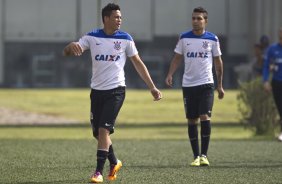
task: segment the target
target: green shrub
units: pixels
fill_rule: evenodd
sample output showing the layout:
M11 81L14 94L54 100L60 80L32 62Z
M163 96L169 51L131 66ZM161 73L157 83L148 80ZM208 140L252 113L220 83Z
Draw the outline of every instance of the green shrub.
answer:
M274 129L278 114L274 102L272 95L264 91L262 82L262 78L257 78L249 82L239 83L239 93L237 97L238 103L238 108L240 113L242 117L240 121L244 124L250 127L255 130L256 135L274 135Z

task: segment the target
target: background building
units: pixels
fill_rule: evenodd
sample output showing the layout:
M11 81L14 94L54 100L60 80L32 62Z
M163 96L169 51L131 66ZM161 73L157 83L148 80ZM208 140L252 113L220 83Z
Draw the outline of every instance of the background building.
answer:
M0 86L9 87L89 87L91 71L91 60L88 52L81 57L62 57L62 50L68 42L77 40L81 36L94 28L101 27L101 8L108 3L114 1L102 0L0 0ZM271 42L276 41L278 28L282 26L282 0L211 0L144 0L140 1L134 0L115 0L121 6L123 19L122 29L132 35L143 59L150 71L154 80L160 88L165 87L164 80L179 33L191 29L191 14L194 7L201 6L205 7L209 13L209 19L208 30L219 36L223 53L224 67L224 87L229 88L236 88L238 75L233 68L243 63L248 63L253 53L253 44L259 40L260 36L264 34L269 36ZM145 86L133 70L132 66L129 61L126 67L127 83L128 87L140 88ZM181 86L181 72L177 72L175 88Z

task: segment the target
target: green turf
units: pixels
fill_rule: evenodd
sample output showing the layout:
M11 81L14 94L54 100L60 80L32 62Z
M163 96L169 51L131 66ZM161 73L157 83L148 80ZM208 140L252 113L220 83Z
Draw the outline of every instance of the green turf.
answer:
M211 167L207 168L193 168L189 167L192 157L192 152L187 137L187 127L185 122L181 90L163 90L164 100L154 103L148 91L128 90L126 100L119 117L116 127L116 133L112 135L115 150L118 157L122 160L124 165L119 174L118 180L113 183L134 184L152 184L175 183L179 184L194 183L243 183L282 183L282 147L280 142L275 141L270 137L253 137L253 133L249 129L245 129L237 123L239 119L236 101L236 91L227 91L224 101L215 100L215 107L213 113L212 138L209 151L209 156ZM92 138L90 127L88 123L89 111L89 90L84 89L66 90L6 90L0 89L0 101L1 107L5 107L60 116L79 120L85 124L69 126L0 126L0 183L12 184L16 183L27 184L51 184L55 183L68 184L88 183L88 177L95 167L96 163L96 143ZM109 171L107 166L105 172Z
M22 110L47 114L73 119L84 123L89 121L89 102L90 104L89 95L90 89L0 89L0 107L5 107ZM153 101L149 91L147 90L134 90L128 89L127 92L125 101L117 120L121 124L142 124L159 123L161 122L166 124L186 122L185 121L184 109L181 90L162 90L163 94L163 99L158 102ZM225 100L218 100L215 96L215 102L213 112L212 120L217 123L225 123L227 122L236 123L240 120L240 115L237 109L236 90L226 90Z
M114 183L127 183L131 184L156 183L243 183L279 183L281 179L282 166L281 143L272 139L262 140L253 138L251 131L238 126L221 126L217 125L212 127L212 139L209 152L211 167L207 168L193 168L189 167L192 157L192 152L187 137L187 127L184 125L170 126L149 125L137 126L120 126L112 137L117 156L123 161L124 166L119 174L119 179ZM20 183L24 184L37 183L47 184L56 183L74 183L76 184L88 182L88 178L96 163L96 141L92 139L90 126L76 126L62 127L50 126L48 127L0 127L0 171L1 175L0 179L0 183ZM109 167L105 167L106 174Z
M92 134L91 129L89 124L84 126L79 126L59 127L55 126L39 127L28 127L30 126L22 127L0 127L0 139L34 139L38 140L47 139L92 139ZM140 139L144 140L157 139L170 139L172 140L177 139L182 140L187 138L187 128L186 124L174 126L168 126L157 124L149 126L144 125L134 126L116 126L116 133L112 134L113 139ZM212 127L212 139L248 139L253 138L253 132L240 126L222 126L218 125Z
M114 141L116 153L123 162L123 167L119 173L118 179L115 183L138 184L148 183L152 184L175 183L183 184L190 183L212 183L216 184L221 183L281 183L282 179L282 148L281 143L274 141L257 141L215 140L211 142L209 153L211 167L197 168L188 167L192 157L190 146L186 140L121 140ZM24 184L41 183L83 184L88 183L88 178L95 166L95 155L96 143L91 140L87 140L83 139L79 140L52 140L48 139L44 140L20 139L2 139L0 142L0 171L1 175L0 179L0 183L7 183L11 184L18 183ZM106 165L105 171L107 174L108 166Z

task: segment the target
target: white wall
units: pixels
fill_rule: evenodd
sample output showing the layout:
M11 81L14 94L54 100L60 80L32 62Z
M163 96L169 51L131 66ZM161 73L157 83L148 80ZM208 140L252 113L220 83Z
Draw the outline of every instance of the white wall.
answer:
M5 38L10 41L16 40L29 41L64 41L77 39L77 32L80 31L78 34L81 35L97 27L98 24L102 25L100 20L101 8L111 1L107 0L103 0L100 8L98 7L98 1L88 0L81 0L81 10L80 24L81 28L77 31L76 0L50 0L46 1L42 0L8 0L6 7L7 15L5 21L6 25ZM215 8L223 9L225 5L223 0L217 0L213 3L207 0L202 0L198 1L192 0L178 0L177 2L168 0L155 0L155 11L151 9L153 1L151 0L134 1L130 0L119 0L118 2L121 7L123 19L122 29L133 35L134 39L139 40L151 40L153 35L164 36L178 35L179 33L191 28L191 14L193 9L197 6L204 6L209 12L209 21L208 30L219 34L225 34L226 32L224 23L226 18L222 14L212 10Z
M266 34L269 38L271 43L279 41L278 40L278 30L282 25L282 1L280 0L267 0L269 1L261 0L250 0L249 3L250 15L249 20L250 18L250 25L248 26L249 32L249 48L252 48L254 43L258 43L261 36ZM254 53L249 53L250 57L252 57Z
M194 8L201 6L207 10L209 15L208 16L208 24L207 29L212 32L216 34L225 35L226 33L226 28L225 23L226 21L225 0L179 0L175 1L167 0L156 0L156 30L155 34L164 36L171 35L175 35L188 30L192 28L191 23L192 25L191 19L192 13Z
M121 30L123 30L129 33L133 36L134 40L141 40L145 41L147 40L151 40L153 35L152 36L151 25L152 21L151 17L151 0L140 0L136 1L130 0L117 0L118 4L119 4L121 9L122 17L123 22L122 23ZM109 2L114 2L112 1L103 1L102 6L103 7Z
M1 29L0 34L0 86L4 81L3 82L4 78L4 47L3 34L2 29L3 31L3 25L2 18L3 20L2 14L3 8L2 10L3 6L3 2L4 1L0 0L0 11L1 9L0 16L0 31Z
M262 11L264 16L261 22L261 34L266 34L270 36L270 40L273 42L276 41L274 42L278 41L278 30L282 25L282 11L281 13L282 7L282 1L280 0L271 0L267 1L259 1L261 9L256 10L259 12L257 14Z
M6 0L6 16L4 21L6 26L5 35L5 40L14 41L60 41L65 40L74 39L76 35L76 25L74 21L76 20L76 6L75 0L47 0L49 1L41 0Z
M250 30L253 30L255 35L267 34L272 35L277 32L278 27L282 26L282 10L282 0L253 0L251 5L244 0L179 0L175 1L167 0L142 0L138 1L128 0L115 0L121 7L123 19L122 30L126 31L133 35L135 40L151 40L153 36L172 36L177 35L181 32L191 29L191 16L193 8L201 5L209 11L209 21L207 29L215 34L227 36L228 40L228 53L232 55L237 54L245 54L249 51L250 34ZM42 41L46 42L51 41L66 41L75 40L80 36L102 24L100 16L102 7L113 0L14 0L6 0L5 14L5 20L4 40L9 41ZM251 19L250 11L255 11L256 16ZM81 9L77 10L77 2L81 2ZM251 29L250 25L256 26L256 29ZM155 10L152 10L152 5L155 5ZM98 7L99 3L101 1L101 7ZM254 20L257 23L251 24ZM81 11L81 15L76 14Z
M232 55L241 54L247 54L250 52L249 45L249 37L248 39L249 33L249 21L256 21L254 20L250 20L249 11L247 4L245 0L229 0L229 14L230 12L227 22L227 28L228 46L227 51L228 49L228 54Z
M101 1L101 7L96 7L99 5L98 0L81 0L81 9L79 10L81 13L81 17L79 17L79 22L77 22L77 1L75 0L8 0L6 6L6 17L5 22L6 26L5 35L5 40L10 41L67 41L77 39L80 34L80 36L90 31L94 28L98 28L97 24L102 26L100 15L102 6L103 7L108 3L114 1ZM121 0L117 2L121 5L123 19L122 30L131 33L136 40L151 40L152 36L151 25L151 0L134 1L130 0ZM76 25L80 25L79 29Z
M276 31L280 30L278 29L282 27L282 1L280 0L274 0L274 4L273 17L277 17L275 19L274 26L272 30L274 30L273 35L276 35L276 38L275 36L274 41L278 41L278 32Z
M189 2L186 0L179 0L175 1L167 0L156 0L156 7L155 14L156 18L155 23L155 35L162 36L166 36L179 35L180 32L183 32L187 30L190 25L188 20L191 18L189 7Z
M99 23L98 21L101 21L100 18L101 11L99 6L98 8L98 1L96 0L82 0L81 3L81 20L80 18L81 24L81 33L77 33L81 35L82 35L98 27ZM99 17L99 20L98 19Z

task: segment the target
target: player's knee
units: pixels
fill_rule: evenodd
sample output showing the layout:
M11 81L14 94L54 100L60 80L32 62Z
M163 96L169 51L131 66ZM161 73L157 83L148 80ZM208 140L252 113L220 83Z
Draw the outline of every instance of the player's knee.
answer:
M101 127L99 129L99 135L109 135L110 133L110 131L108 129Z
M200 121L205 121L210 120L210 116L209 118L208 114L202 114L204 115L200 115Z
M197 124L198 120L198 118L194 119L188 119L188 124L193 125L193 124Z

